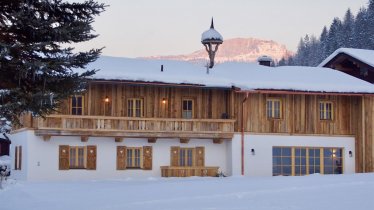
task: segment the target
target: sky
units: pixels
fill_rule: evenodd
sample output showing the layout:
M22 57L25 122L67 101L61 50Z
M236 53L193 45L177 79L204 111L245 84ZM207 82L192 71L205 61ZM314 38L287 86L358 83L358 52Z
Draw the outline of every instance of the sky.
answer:
M77 50L105 47L103 55L126 57L142 57L160 55L173 55L186 54L204 48L200 41L202 33L210 27L211 18L214 17L215 29L221 33L224 39L237 38L237 37L246 38L252 37L268 40L272 40L285 45L288 49L295 51L300 38L308 34L320 35L323 26L330 25L334 17L343 18L346 11L349 7L355 15L360 7L367 6L368 0L181 0L96 0L109 5L104 13L95 18L94 28L99 37L93 40L75 46ZM71 2L81 2L84 0L67 0Z

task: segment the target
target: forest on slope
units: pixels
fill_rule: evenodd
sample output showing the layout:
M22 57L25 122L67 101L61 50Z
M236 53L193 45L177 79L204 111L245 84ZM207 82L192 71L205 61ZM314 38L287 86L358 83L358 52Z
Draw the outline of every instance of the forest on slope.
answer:
M306 66L316 66L320 63L337 49L343 47L347 48L370 49L374 50L374 0L369 0L367 7L362 7L355 16L349 8L346 12L343 21L336 17L332 22L329 28L324 27L319 37L312 35L305 35L305 37L301 38L295 55L283 58L278 62L279 66L289 65Z

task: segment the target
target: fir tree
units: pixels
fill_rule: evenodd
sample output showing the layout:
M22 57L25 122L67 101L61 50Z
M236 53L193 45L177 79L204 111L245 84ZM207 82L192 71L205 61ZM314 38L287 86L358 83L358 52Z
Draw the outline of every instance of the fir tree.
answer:
M367 19L368 29L367 27L368 40L369 44L368 42L369 49L374 49L374 0L370 0L369 3L367 11Z
M345 15L342 26L342 34L341 32L342 38L342 45L339 47L346 47L350 48L354 47L354 17L350 9L348 9Z
M75 93L84 90L86 78L94 74L96 70L86 70L76 73L74 69L84 69L88 63L95 61L101 53L101 49L93 49L86 52L74 52L73 44L90 40L98 36L92 33L93 18L105 10L105 5L89 0L82 3L70 3L59 0L1 0L0 5L0 116L17 124L19 115L25 112L30 112L36 115L44 116L54 111L62 100Z
M327 41L328 31L326 26L325 25L320 36L319 41L320 42L319 47L319 53L320 51L319 60L323 61L321 60L323 60L328 56L327 47Z
M354 29L354 43L355 43L354 47L363 49L367 48L367 35L368 37L367 30L368 25L367 20L367 11L365 8L361 8L358 13L355 20Z
M328 55L332 53L342 45L342 33L341 35L342 29L342 24L339 18L334 18L334 19L330 27L329 32L327 38L327 53Z

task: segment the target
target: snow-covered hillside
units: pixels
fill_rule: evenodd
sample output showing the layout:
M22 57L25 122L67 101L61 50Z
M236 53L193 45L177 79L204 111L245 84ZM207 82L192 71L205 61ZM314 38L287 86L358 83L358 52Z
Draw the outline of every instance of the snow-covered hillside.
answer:
M6 186L5 190L0 190L0 210L6 210L80 210L84 209L95 210L127 210L164 209L177 210L181 209L196 210L202 209L207 210L313 210L369 210L374 208L373 196L374 192L374 174L355 174L353 175L313 175L301 177L281 177L259 178L232 177L222 178L152 178L141 180L130 179L105 181L35 182L22 182L18 183L12 182Z
M285 46L271 40L264 40L252 38L235 38L233 39L224 40L223 44L220 46L215 59L215 63L232 62L256 62L257 58L263 55L269 56L278 61L283 57L287 57L293 54L292 52L288 50ZM203 46L201 46L201 50L196 51L190 54L185 55L157 56L147 57L151 59L172 60L187 61L197 63L206 62L208 58L207 52L205 50Z

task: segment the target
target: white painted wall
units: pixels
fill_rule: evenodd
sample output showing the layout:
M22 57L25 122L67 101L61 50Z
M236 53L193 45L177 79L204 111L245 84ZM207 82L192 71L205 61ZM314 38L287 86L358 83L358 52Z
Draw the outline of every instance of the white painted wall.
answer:
M28 152L28 143L27 139L29 138L29 133L25 131L24 131L9 135L11 141L10 150L10 156L12 161L11 166L12 169L11 174L12 178L16 179L20 179L23 180L27 178L27 176L29 164L27 156L29 155ZM14 170L15 168L15 147L18 146L22 146L21 168L21 170Z
M80 137L53 137L47 142L43 141L42 137L35 136L33 130L20 132L11 136L12 142L27 142L27 147L23 148L23 163L26 158L28 163L27 172L27 177L18 175L14 177L18 179L37 180L70 180L93 179L121 179L129 177L157 177L161 176L160 166L166 166L170 165L170 146L190 147L205 146L205 166L218 166L226 175L227 171L227 161L230 150L226 149L232 142L225 142L221 144L213 144L212 140L202 139L191 139L188 144L181 144L178 139L157 139L157 142L153 144L148 143L146 139L125 139L120 143L116 143L113 138L99 138L93 137L89 138L88 142L81 142ZM97 145L97 170L84 170L80 169L70 170L58 170L58 159L59 145L82 146L93 145ZM153 170L148 171L146 170L132 169L116 171L116 146L120 145L131 147L152 146L153 150Z
M263 135L245 134L244 143L244 162L245 170L244 174L247 176L272 176L272 146L289 146L312 147L337 147L344 148L343 167L345 174L355 173L355 141L354 137L311 136L280 135ZM232 143L232 171L233 175L240 175L241 173L241 134L235 134ZM251 148L255 149L255 155L251 155ZM349 157L349 151L353 151L353 157Z

